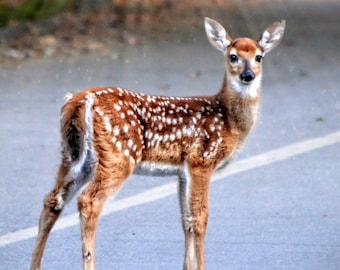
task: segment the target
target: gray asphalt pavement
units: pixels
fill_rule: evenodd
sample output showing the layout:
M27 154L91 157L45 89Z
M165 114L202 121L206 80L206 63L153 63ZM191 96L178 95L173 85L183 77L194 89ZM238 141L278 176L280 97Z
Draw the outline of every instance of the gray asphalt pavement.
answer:
M239 9L206 15L221 21L232 36L259 36L268 24L283 18L287 20L287 28L283 43L265 58L262 106L259 121L235 164L239 170L212 183L210 197L210 216L206 244L207 269L292 270L340 270L340 90L338 80L340 76L340 2L308 0L298 1L249 1L255 5L246 5L247 1L234 0ZM159 95L188 95L211 94L218 91L223 78L223 56L206 41L203 28L195 32L196 40L181 42L181 38L144 44L138 47L120 47L113 50L111 59L92 54L76 58L52 59L28 61L17 66L0 66L0 143L1 147L0 156L0 269L28 269L34 242L34 232L42 206L42 199L53 185L59 158L59 112L65 93L74 92L90 86L112 85ZM107 213L102 217L97 235L97 269L162 269L166 270L181 269L184 250L177 196L174 190L156 192L152 196L145 192L175 184L175 178L138 177L132 176L114 201L110 201ZM43 262L43 269L81 269L81 256L79 227L63 218L64 228L52 233L47 245ZM76 213L76 200L72 200L62 216L67 218ZM268 151L284 148L275 154L279 161L274 162ZM264 164L253 159L262 153L268 162ZM315 149L317 142L323 142Z

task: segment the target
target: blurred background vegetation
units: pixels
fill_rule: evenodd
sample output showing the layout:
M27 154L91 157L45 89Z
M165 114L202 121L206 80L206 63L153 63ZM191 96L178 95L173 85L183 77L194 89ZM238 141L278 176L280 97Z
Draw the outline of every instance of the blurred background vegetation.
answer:
M57 14L66 9L79 12L86 12L98 10L109 9L113 10L117 13L124 13L128 10L138 10L139 12L144 11L154 11L160 8L170 8L174 6L188 6L202 5L202 3L207 2L207 4L218 4L221 0L191 1L187 0L180 1L172 0L0 0L0 27L8 26L12 22L19 22L32 20Z
M0 0L0 27L3 27L7 25L12 21L23 21L32 20L57 14L67 8L76 9L81 11L94 9L100 7L109 7L109 8L113 6L113 0Z
M61 11L67 6L73 5L74 0L0 0L0 27L4 27L12 21L22 21L31 20L47 16L53 15Z
M184 31L180 41L185 42L186 38L192 40L195 29L202 30L202 18L207 15L216 18L223 18L225 11L235 8L235 1L215 0L112 0L0 0L0 62L14 61L47 56L74 55L95 51L105 54L109 54L113 45L115 48L118 44L137 46L142 44L148 38L163 40L166 34L171 40L171 33L176 34L176 39L181 31ZM185 32L188 28L191 31Z

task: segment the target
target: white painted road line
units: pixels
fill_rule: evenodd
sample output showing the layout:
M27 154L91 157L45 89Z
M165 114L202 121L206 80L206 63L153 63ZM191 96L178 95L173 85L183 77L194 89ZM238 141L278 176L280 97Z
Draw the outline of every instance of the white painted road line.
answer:
M340 130L338 132L292 144L261 154L232 163L224 173L219 174L214 177L213 181L217 181L223 179L228 176L277 162L330 145L340 143ZM115 201L112 199L108 201L103 211L102 216L111 214L112 213L161 199L176 193L177 182L163 185L120 200ZM37 235L38 227L37 226L25 229L0 236L0 247L32 238ZM62 217L58 220L53 230L54 231L68 228L79 223L78 213Z

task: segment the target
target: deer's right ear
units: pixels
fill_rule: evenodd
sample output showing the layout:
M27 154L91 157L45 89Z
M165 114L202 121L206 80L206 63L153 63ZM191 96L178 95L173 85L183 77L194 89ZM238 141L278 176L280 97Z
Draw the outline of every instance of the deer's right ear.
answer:
M213 46L219 50L223 52L225 52L227 48L231 43L232 40L225 30L222 25L221 25L216 21L210 18L206 17L205 20L205 29L208 39Z

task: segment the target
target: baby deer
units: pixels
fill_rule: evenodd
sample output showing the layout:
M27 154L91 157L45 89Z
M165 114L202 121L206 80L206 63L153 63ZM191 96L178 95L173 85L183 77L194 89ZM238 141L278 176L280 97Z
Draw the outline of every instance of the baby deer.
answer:
M225 75L221 89L217 94L210 96L188 97L173 97L146 95L114 87L91 88L74 95L68 94L61 112L61 153L62 159L54 189L46 196L39 223L39 229L30 270L40 269L43 252L49 233L66 204L82 186L87 185L79 196L78 203L82 243L83 269L90 270L95 269L95 237L98 220L104 204L109 195L117 191L132 173L147 175L177 175L179 179L179 197L183 229L185 236L185 247L184 270L205 270L204 245L208 216L208 196L210 180L214 171L224 169L251 129L257 116L262 74L262 57L279 44L285 30L285 21L276 22L267 28L258 41L248 38L240 38L233 40L219 23L209 18L205 18L205 30L210 43L225 54Z

